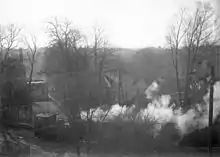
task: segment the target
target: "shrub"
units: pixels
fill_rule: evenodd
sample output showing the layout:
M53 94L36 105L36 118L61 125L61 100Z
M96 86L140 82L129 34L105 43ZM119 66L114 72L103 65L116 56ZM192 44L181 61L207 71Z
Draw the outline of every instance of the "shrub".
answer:
M148 121L140 123L139 123L132 121L118 121L112 120L112 121L104 123L104 124L99 123L99 134L95 135L98 137L92 137L98 139L99 143L97 147L98 150L101 150L105 152L130 152L134 153L147 152L152 152L156 149L162 151L168 150L169 151L173 151L173 147L175 146L175 142L179 141L180 136L179 135L179 131L174 123L168 123L162 127L162 128L158 133L159 135L155 137L155 122ZM96 126L98 126L98 123L96 123Z
M180 140L181 136L180 135L180 131L177 127L175 123L170 122L168 123L167 123L163 126L162 127L160 131L159 130L159 135L155 138L156 142L156 149L159 151L174 151L174 150L176 147L176 143Z

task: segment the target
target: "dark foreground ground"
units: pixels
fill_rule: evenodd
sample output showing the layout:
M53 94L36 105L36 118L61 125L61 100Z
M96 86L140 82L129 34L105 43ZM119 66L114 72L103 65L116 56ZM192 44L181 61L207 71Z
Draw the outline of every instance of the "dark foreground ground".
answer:
M207 153L207 149L205 148L200 149L199 151L193 148L189 147L175 148L175 151L163 152L159 152L155 151L151 153L137 154L128 153L124 152L118 153L108 153L92 152L88 154L85 153L85 147L81 148L81 157L209 157L209 154ZM36 140L33 145L31 151L31 157L77 157L75 148L76 147L67 145L49 142L42 141L40 140ZM220 157L220 148L215 148L213 151L212 157Z
M81 157L209 157L209 155L207 154L200 154L202 153L197 154L181 153L175 153L159 154L148 154L144 155L128 154L105 154L99 153L101 154L93 154L85 155L87 154L82 154ZM32 154L31 157L62 157L76 157L78 156L74 153L71 153L67 152L63 154L57 154L51 153L45 152L47 153L37 154ZM212 157L219 157L219 154L213 154Z

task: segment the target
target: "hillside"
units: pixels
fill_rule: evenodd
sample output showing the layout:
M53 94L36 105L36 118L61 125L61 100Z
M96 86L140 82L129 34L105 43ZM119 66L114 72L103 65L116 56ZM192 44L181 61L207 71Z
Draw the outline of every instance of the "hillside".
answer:
M142 78L144 78L146 79L148 84L160 77L165 77L163 78L175 76L173 74L173 70L171 56L170 52L165 51L167 50L156 48L146 48L136 52L136 54L132 56L133 60L133 66L135 74L136 75Z
M128 99L130 100L136 96L137 92L143 94L147 87L151 85L153 81L157 80L159 78L164 78L164 81L160 90L162 94L167 94L176 92L176 88L174 71L172 66L171 53L161 48L145 48L139 50L125 49L121 49L116 53L116 57L109 58L108 64L108 68L112 69L117 68L125 69L122 76L123 87ZM41 48L39 53L36 56L36 64L35 62L33 77L36 79L46 79L46 76L42 75L38 75L40 71L44 71L46 63L45 58L47 57L47 53L45 52L46 48ZM59 61L56 56L57 53L53 52L53 56L49 59L50 65L47 61L47 66L53 69L60 66ZM23 61L26 66L27 70L27 76L29 75L30 69L27 56L27 50L23 50ZM12 53L18 58L18 50Z
M175 76L174 71L172 64L171 53L164 49L160 48L146 48L138 51L132 54L131 59L129 62L124 61L124 67L132 78L136 81L140 81L144 80L147 87L154 81L160 78L164 78L164 81L161 88L161 92L165 94L173 93L176 92Z

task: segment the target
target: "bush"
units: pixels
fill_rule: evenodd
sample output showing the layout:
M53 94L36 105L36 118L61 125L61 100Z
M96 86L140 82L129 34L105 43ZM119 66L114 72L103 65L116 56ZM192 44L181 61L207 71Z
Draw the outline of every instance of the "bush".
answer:
M208 136L209 131L208 127L206 127L202 129L197 129L191 132L184 135L179 144L181 146L185 146L202 147L208 147L208 140L209 134ZM215 124L213 125L212 134L212 145L215 146L219 146L220 144L220 133L219 128L220 130L219 124Z
M156 142L156 147L157 151L174 151L176 148L176 144L180 139L181 138L180 133L180 129L179 131L175 123L169 122L170 123L166 123L161 129L158 136L154 139L156 140L155 144Z
M147 152L153 152L156 148L158 152L159 151L163 151L167 150L172 152L175 145L175 144L179 139L180 138L179 134L179 130L177 129L176 128L175 124L171 123L166 124L158 133L159 134L156 138L155 135L155 128L154 130L155 122L154 124L151 122L139 123L132 121L113 121L102 124L99 124L99 133L96 137L92 137L98 139L99 143L97 147L98 150L101 150L105 152L130 152L134 153ZM96 122L96 126L98 126L97 124Z

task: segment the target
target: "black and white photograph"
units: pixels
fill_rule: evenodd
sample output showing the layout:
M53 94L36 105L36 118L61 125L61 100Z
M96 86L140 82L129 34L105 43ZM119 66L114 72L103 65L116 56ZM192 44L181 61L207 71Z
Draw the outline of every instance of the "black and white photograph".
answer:
M0 157L220 157L220 0L0 0Z

